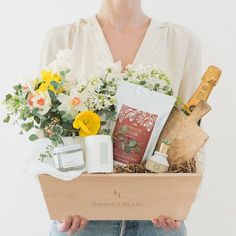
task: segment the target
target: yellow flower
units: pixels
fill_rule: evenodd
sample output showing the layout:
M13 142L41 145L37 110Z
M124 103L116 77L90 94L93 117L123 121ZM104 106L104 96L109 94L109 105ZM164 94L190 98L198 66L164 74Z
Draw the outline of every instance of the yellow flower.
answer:
M59 75L55 74L50 71L45 71L44 69L41 73L42 79L43 81L39 87L36 91L39 92L44 92L48 90L54 91L53 92L58 94L63 92L65 90L62 88L60 88L56 90L52 84L51 86L51 82L56 81L54 82L61 83L62 79Z
M54 81L58 82L58 83L62 81L62 78L57 74L55 74L50 71L42 70L41 73L42 78L45 82L49 82Z
M74 122L73 123L73 127L77 129L80 129L80 133L78 134L82 137L85 137L91 135L96 135L98 132L100 128L100 118L97 114L90 110L88 110L78 114L75 118Z
M45 82L41 83L41 84L37 90L35 91L39 93L40 92L42 92L43 93L47 91L49 86L47 85L49 84L47 84Z

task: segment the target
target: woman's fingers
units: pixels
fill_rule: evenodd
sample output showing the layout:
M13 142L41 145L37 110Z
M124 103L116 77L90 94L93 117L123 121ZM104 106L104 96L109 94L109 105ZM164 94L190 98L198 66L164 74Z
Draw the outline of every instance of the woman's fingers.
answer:
M176 220L170 219L169 222L171 228L175 230L178 230L180 227L182 223L182 221L178 220ZM168 225L168 222L167 223Z
M166 218L166 222L169 227L171 228L175 228L175 221L171 218Z
M80 225L78 229L79 230L85 229L88 224L88 220L84 218L82 218L80 222Z
M152 223L158 227L160 227L160 224L159 219L155 218L157 219L153 219L152 222Z
M72 235L76 232L83 229L87 226L88 222L87 219L80 217L82 216L76 215L74 216L69 216L64 220L59 222L59 226L58 227L61 232L67 232L68 235Z
M167 223L166 221L166 217L162 216L159 217L159 222L160 226L163 230L168 231L170 230L170 228Z
M68 231L67 230L68 235L73 235L76 231L77 233L79 226L80 228L81 219L82 218L78 215L75 215L73 218L73 220L71 225Z
M73 220L73 217L72 216L68 216L67 218L62 221L59 225L59 227L58 227L60 231L65 232L69 230Z
M160 216L159 218L151 220L153 224L158 226L162 228L163 230L167 231L174 230L178 230L180 228L182 221L178 221L174 220L173 219L168 217Z

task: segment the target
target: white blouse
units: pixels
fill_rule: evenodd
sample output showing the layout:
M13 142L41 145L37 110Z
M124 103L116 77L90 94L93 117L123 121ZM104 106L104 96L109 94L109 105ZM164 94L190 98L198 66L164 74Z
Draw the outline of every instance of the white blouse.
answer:
M194 92L200 82L201 72L201 49L198 37L190 30L181 26L152 19L139 49L133 62L134 65L151 65L156 64L160 69L168 74L172 81L172 85L175 96L179 95L185 103L189 99ZM81 19L77 22L72 24L56 27L50 30L47 35L43 47L41 57L41 67L44 67L54 59L58 51L67 48L72 49L75 57L75 65L72 71L74 76L80 81L84 74L88 74L95 73L98 69L102 61L114 62L112 55L101 28L95 16L87 19Z

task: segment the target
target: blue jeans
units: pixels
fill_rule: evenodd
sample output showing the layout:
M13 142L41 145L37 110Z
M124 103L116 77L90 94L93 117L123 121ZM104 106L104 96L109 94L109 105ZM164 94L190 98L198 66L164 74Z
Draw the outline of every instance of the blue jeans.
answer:
M83 230L74 234L73 236L185 236L187 235L186 228L184 224L182 224L180 229L176 231L172 231L166 232L159 228L154 227L151 221L125 221L122 228L122 221L90 221L86 228L86 229ZM53 220L50 236L67 236L67 234L65 233L61 233L57 228L57 222Z

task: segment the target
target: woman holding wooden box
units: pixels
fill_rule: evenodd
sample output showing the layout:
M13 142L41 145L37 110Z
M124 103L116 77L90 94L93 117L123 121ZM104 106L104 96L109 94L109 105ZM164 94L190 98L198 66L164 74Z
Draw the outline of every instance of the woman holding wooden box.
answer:
M99 62L102 60L112 63L121 61L123 69L129 64L138 64L149 65L156 64L164 71L166 71L173 80L173 88L175 96L179 95L186 102L194 92L198 84L201 73L200 67L201 62L199 41L196 35L186 28L173 24L158 21L147 16L143 12L141 6L141 0L103 0L102 6L99 12L93 18L83 19L76 23L54 28L49 31L43 48L41 60L41 65L44 66L50 63L54 58L59 50L69 48L76 52L76 65L74 73L80 78L85 73L92 73L96 72ZM54 222L52 227L51 236L60 236L67 235L84 236L88 235L103 236L133 235L162 236L186 235L186 230L183 222L177 221L164 216L160 216L152 221L92 221L88 222L85 218L79 216L79 211L77 216L69 216L62 221Z

